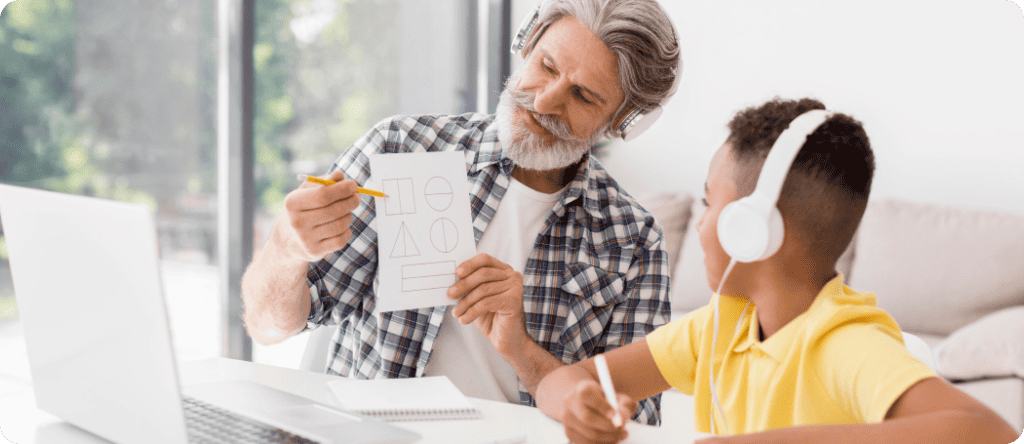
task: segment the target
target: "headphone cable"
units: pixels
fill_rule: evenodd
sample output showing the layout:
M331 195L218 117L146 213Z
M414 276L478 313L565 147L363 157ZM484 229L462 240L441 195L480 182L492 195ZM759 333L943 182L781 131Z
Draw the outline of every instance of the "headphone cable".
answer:
M724 411L718 398L716 387L714 381L714 363L716 354L719 318L719 309L722 292L726 280L737 261L732 258L721 280L717 291L715 295L715 302L713 308L713 338L711 348L711 356L709 360L709 381L713 404L717 408L720 415L727 435L731 435ZM737 322L732 339L734 340L738 334L747 310L752 302L748 300ZM716 430L714 418L714 410L713 408L708 422L710 422L709 429L714 435Z

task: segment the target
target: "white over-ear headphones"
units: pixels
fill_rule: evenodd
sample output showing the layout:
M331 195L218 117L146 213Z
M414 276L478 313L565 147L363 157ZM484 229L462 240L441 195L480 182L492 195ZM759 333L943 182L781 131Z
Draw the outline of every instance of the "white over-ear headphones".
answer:
M781 247L784 237L784 227L782 217L777 207L777 203L786 177L791 166L807 137L832 116L831 112L824 110L812 110L802 114L793 120L773 145L763 165L754 191L751 195L732 202L723 209L718 218L717 227L718 238L725 252L732 258L739 262L753 262L765 259L774 254Z
M709 360L709 383L713 406L709 420L709 430L715 434L717 429L713 414L716 406L721 417L727 433L730 433L724 410L718 398L714 375L715 356L719 326L719 308L722 292L726 279L737 262L753 262L769 258L781 247L784 237L784 225L777 204L785 180L794 160L806 141L807 137L832 116L831 112L824 110L811 110L800 115L791 122L774 143L762 167L754 192L749 196L737 200L727 205L719 215L717 226L718 238L724 250L731 258L720 282L713 301L713 332L711 350L712 356ZM749 299L737 322L733 338L738 335L750 303Z
M673 83L668 93L658 106L644 113L639 108L635 108L622 118L617 127L623 141L631 141L651 127L664 111L663 107L668 103L670 99L676 92L680 83L683 64L683 59L680 53L674 75ZM531 15L527 16L520 26L513 40L511 47L511 54L517 54L521 53L532 35L539 21L542 11L550 0L543 0ZM679 34L674 24L666 14L673 28L674 33L678 42Z

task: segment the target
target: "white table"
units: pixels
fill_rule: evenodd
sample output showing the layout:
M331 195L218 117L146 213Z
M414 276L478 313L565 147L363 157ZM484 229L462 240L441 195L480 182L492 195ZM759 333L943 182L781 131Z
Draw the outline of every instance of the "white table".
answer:
M416 442L424 444L476 444L526 434L530 444L563 444L567 442L561 424L549 418L538 409L505 403L472 398L472 402L483 411L483 419L471 420L399 422L392 423L419 433L424 437ZM325 383L337 377L223 358L216 358L180 364L182 386L212 382L236 380L251 380L305 397L327 405L337 406ZM32 389L27 387L20 390L7 390L0 397L0 444L88 444L109 442L88 433L36 408ZM679 412L692 412L686 404L691 399L678 393L672 393L665 397L664 404L677 415L660 428L631 423L627 426L631 436L625 443L687 443L704 436L693 431L692 414L679 418Z

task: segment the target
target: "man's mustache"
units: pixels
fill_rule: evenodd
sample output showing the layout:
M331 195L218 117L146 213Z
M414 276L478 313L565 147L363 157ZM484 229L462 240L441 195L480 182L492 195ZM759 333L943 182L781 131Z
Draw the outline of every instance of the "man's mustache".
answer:
M537 122L545 129L553 134L556 138L571 142L582 142L586 139L575 136L568 125L564 122L552 116L537 112L533 105L535 98L535 94L530 92L510 89L509 92L512 99L512 104L516 107L521 108L531 113Z

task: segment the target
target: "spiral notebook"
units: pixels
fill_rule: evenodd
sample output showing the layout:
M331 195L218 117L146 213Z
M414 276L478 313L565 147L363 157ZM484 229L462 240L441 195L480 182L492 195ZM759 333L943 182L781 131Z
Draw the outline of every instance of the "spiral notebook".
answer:
M481 417L481 411L444 376L414 378L361 380L357 379L340 379L326 383L342 408L368 416L387 421L409 421L432 420L475 419Z

